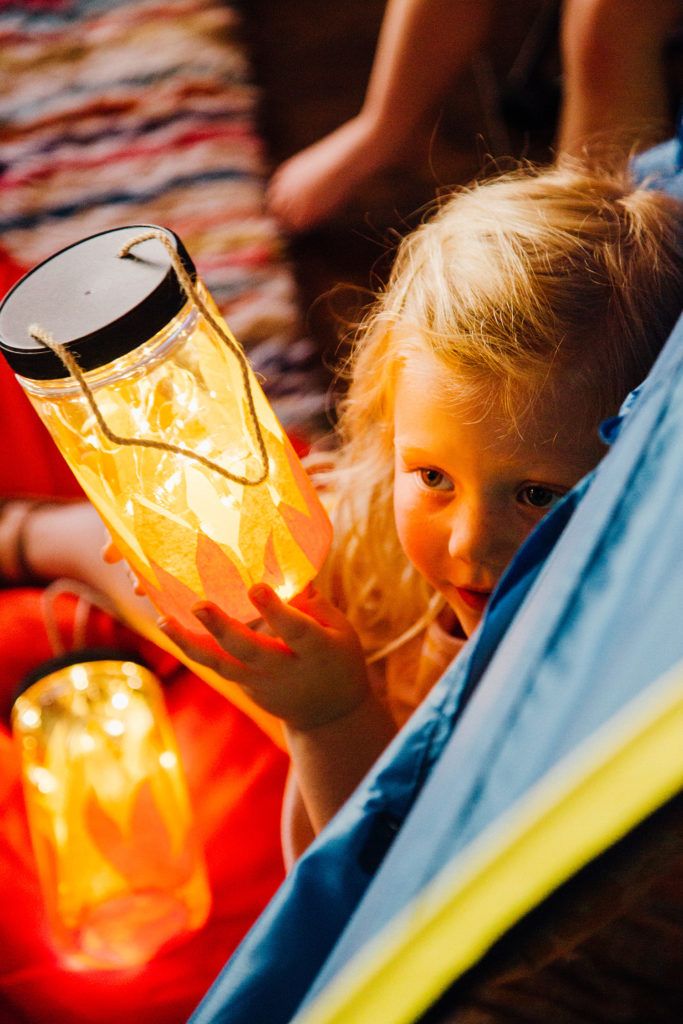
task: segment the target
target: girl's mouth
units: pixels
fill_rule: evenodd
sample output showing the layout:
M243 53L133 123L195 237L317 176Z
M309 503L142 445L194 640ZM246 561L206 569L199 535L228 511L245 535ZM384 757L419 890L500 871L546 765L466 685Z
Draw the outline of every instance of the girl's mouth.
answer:
M478 590L470 588L459 587L455 588L462 601L469 607L478 612L483 612L490 598L491 594L491 590Z

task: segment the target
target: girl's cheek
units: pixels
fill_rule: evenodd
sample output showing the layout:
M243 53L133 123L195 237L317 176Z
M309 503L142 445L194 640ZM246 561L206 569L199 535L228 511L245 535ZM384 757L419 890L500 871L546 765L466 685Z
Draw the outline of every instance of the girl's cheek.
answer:
M423 517L420 512L420 503L416 498L416 494L411 477L404 473L395 477L394 486L394 519L399 539L404 549L408 555L407 547L412 546L412 538L418 528Z
M425 575L429 576L430 564L432 560L430 556L432 546L431 541L432 529L428 518L424 513L418 501L395 504L395 519L398 537L405 555L418 571Z
M404 552L409 560L419 568L422 559L421 545L418 531L411 527L410 523L403 520L401 526L397 522L397 527L399 539Z

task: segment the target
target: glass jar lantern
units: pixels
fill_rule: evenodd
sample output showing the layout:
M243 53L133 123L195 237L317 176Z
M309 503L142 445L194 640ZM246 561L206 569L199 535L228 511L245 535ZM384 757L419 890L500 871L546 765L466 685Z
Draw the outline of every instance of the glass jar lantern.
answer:
M319 570L331 541L331 526L312 485L243 354L199 278L182 242L170 231L146 224L103 232L68 247L33 269L8 294L0 307L0 348L82 487L107 524L114 542L159 610L197 633L202 629L190 610L198 600L212 600L230 615L244 622L257 618L246 591L256 582L268 582L285 601L303 589ZM52 347L36 328L38 323L58 344Z
M160 686L154 675L137 663L100 652L81 653L44 666L43 671L16 700L12 712L12 730L20 752L26 808L47 919L58 951L72 968L124 969L145 963L165 945L191 933L205 923L211 905L204 858L194 833L184 776Z

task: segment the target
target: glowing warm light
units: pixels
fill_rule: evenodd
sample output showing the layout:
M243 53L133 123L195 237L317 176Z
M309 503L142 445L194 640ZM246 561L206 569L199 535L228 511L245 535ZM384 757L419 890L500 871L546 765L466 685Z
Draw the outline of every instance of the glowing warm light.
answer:
M44 768L37 766L33 766L28 773L28 777L41 794L52 794L57 790L58 784L53 774Z
M78 737L76 747L82 753L89 753L96 749L96 742L93 736L88 733L84 733Z
M21 751L28 818L46 910L56 944L69 965L102 968L132 967L144 963L170 940L199 928L208 916L210 897L203 858L193 835L191 813L180 762L158 682L149 672L131 662L101 661L72 666L44 677L18 698L13 710L13 730Z
M109 719L104 722L103 727L104 731L108 733L111 736L115 737L123 735L125 731L125 726L124 722L118 719Z
M31 707L27 707L22 713L21 720L24 727L31 729L36 727L41 722L41 715L38 709Z
M257 617L246 592L254 582L268 581L284 600L296 595L318 573L331 539L331 526L312 485L254 376L249 370L249 387L267 451L268 478L254 487L234 482L198 461L157 449L113 444L103 435L82 391L72 380L36 383L21 379L32 401L84 489L106 521L115 543L160 611L197 631L197 622L190 610L198 599L215 601L229 614L245 622ZM110 429L123 437L152 439L191 450L235 475L255 478L263 467L238 358L222 343L191 304L180 321L107 366L86 375L103 416Z
M123 662L121 665L121 672L125 679L128 688L134 690L142 688L143 684L138 665L131 662Z
M82 665L73 665L70 670L71 674L72 683L75 689L79 691L87 691L89 684L89 680L87 672Z

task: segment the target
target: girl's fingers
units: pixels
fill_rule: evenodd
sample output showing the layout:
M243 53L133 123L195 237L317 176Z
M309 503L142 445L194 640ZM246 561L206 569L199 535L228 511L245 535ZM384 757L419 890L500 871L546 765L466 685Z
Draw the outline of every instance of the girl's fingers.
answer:
M320 654L321 646L325 646L324 636L329 626L333 630L347 626L346 620L334 607L311 588L297 600L301 607L281 601L273 589L264 584L258 584L249 590L249 597L265 623L274 636L259 632L228 616L212 603L199 604L193 608L193 613L224 653L214 652L172 623L166 622L161 628L190 658L219 672L237 682L253 685L258 679L281 677L283 672L291 672L292 660Z
M110 564L114 564L123 560L121 555L118 549L112 540L109 537L102 550L102 557L104 561Z
M263 671L267 668L273 655L280 659L284 653L291 653L281 640L254 631L247 626L227 616L218 608L210 604L195 606L193 613L226 652L234 658L246 665L257 666Z
M296 653L305 651L309 641L318 642L322 625L308 613L297 608L292 604L283 603L273 589L264 584L257 584L249 590L249 597L270 629L279 636L292 651Z
M157 623L162 632L186 654L190 659L215 671L220 674L237 682L246 681L246 671L244 666L238 661L227 654L209 649L203 644L192 639L186 631L182 630L169 620L161 619Z
M291 606L310 616L323 627L327 627L336 630L343 630L349 625L346 617L333 603L310 584L303 592L292 599Z

